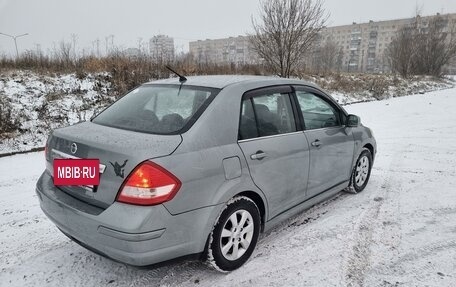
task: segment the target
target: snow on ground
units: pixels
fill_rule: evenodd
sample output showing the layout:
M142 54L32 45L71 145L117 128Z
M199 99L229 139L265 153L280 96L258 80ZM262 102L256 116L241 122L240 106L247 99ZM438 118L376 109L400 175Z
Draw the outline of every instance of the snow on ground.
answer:
M222 274L208 269L202 262L182 261L149 268L137 268L114 262L88 251L67 239L41 212L34 191L34 185L44 167L43 152L0 158L0 286L102 286L242 286L456 286L456 127L456 89L424 94L347 106L349 112L360 115L364 123L372 128L378 141L378 153L369 185L362 193L354 195L342 193L285 222L262 236L252 258L241 268L228 274Z
M420 94L454 87L454 76L449 76L438 78L427 76L413 76L407 79L402 78L391 74L358 74L342 73L323 77L309 76L305 76L306 79L315 83L326 90L341 104L346 104L384 99L414 94Z
M42 75L27 71L11 71L0 76L0 100L10 102L13 109L13 115L20 120L22 131L17 132L12 137L4 138L0 137L0 154L19 151L25 151L44 146L48 133L50 129L76 123L82 120L88 120L94 112L99 111L108 103L115 98L108 96L110 88L109 75L104 73L81 75L72 74L54 75Z

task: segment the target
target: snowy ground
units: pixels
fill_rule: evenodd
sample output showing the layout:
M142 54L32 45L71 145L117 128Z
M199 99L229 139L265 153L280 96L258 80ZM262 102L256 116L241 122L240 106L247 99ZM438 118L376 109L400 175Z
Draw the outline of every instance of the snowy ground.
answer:
M39 147L43 147L47 138L50 129L76 123L82 120L88 120L94 112L99 111L115 98L109 96L111 86L108 73L89 74L79 77L75 74L51 75L43 75L27 71L12 71L5 74L0 75L0 101L8 101L12 107L12 115L20 121L22 131L15 132L12 136L4 138L0 135L0 154L11 152L26 151Z
M84 249L63 236L41 212L34 191L34 185L44 167L43 152L0 158L0 286L103 286L240 286L456 286L456 112L456 89L347 106L348 111L361 116L363 123L373 128L378 144L378 154L369 184L363 193L355 195L342 193L282 224L262 237L251 259L240 269L228 274L221 274L210 270L200 262L178 262L155 268L135 268L111 261Z

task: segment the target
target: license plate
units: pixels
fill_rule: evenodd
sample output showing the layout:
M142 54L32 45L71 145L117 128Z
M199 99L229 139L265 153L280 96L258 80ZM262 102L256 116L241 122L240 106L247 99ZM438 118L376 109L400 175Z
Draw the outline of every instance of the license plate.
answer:
M92 186L99 185L100 177L100 163L99 159L54 159L53 164L53 175L54 185L59 186L65 185L68 186Z

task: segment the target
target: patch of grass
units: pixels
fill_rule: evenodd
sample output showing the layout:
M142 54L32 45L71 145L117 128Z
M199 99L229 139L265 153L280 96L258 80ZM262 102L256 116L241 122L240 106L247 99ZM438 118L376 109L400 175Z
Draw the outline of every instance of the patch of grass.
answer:
M14 111L9 99L2 96L0 99L0 139L4 138L8 138L14 135L14 133L21 130L21 114Z

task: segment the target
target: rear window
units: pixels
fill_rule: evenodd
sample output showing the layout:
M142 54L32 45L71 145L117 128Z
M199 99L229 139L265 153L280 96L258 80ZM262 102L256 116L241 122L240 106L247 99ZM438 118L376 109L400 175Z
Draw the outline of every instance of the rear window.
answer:
M117 101L92 120L94 123L122 129L130 130L147 133L162 134L175 134L184 132L190 128L207 106L220 90L202 87L165 85L161 86L155 85L142 86L132 91Z

